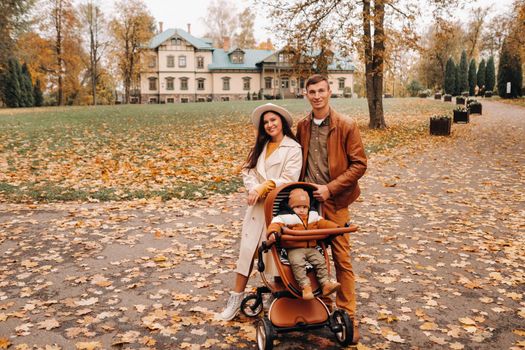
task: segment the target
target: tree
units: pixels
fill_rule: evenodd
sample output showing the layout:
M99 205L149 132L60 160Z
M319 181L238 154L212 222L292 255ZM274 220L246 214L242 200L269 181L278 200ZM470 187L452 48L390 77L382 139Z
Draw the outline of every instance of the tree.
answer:
M25 62L22 66L20 80L20 85L23 103L25 107L31 107L34 105L33 88L32 79L26 63Z
M468 75L468 70L467 55L465 50L463 50L461 56L460 62L458 70L458 80L457 82L460 94L464 92L469 90Z
M495 84L496 78L495 70L494 57L490 56L487 62L485 78L485 83L486 91L494 91Z
M205 27L206 25L207 30L205 37L212 39L214 47L224 47L225 39L231 42L238 27L238 16L235 4L226 0L212 0L208 5L206 17L203 20Z
M485 59L482 59L478 67L476 81L477 79L477 85L478 85L480 89L486 85L485 80L486 66Z
M359 2L347 0L259 0L263 5L270 9L268 17L272 19L274 31L282 40L301 52L303 56L318 52L337 52L338 56L347 57L356 49L364 63L366 80L366 93L370 118L369 123L370 128L386 128L382 101L384 68L386 50L385 43L390 32L385 29L385 17L387 27L396 20L396 25L407 41L417 42L417 34L413 27L415 23L417 11L419 6L419 1L377 0L364 0ZM436 6L435 10L441 10L456 0L443 1L430 0L431 4ZM327 42L328 38L328 47L324 46ZM434 11L435 16L440 14Z
M472 14L471 19L467 26L468 30L465 37L464 43L467 47L467 56L470 58L477 57L479 53L480 39L482 35L482 29L485 23L485 20L489 12L489 8L477 8L472 10Z
M41 84L40 80L36 80L36 82L33 88L33 92L34 104L35 107L39 107L43 105L44 100L42 91L41 86Z
M239 25L239 33L235 34L234 41L234 46L241 48L251 49L255 48L256 42L253 34L254 28L255 14L251 12L250 8L248 7L240 13L238 21Z
M461 87L459 83L460 81L460 71L459 64L457 65L455 65L455 74L454 72L455 80L454 84L455 90L455 94L453 94L457 96L461 95L462 92Z
M18 59L11 57L8 61L7 68L4 74L4 89L3 93L5 102L8 107L14 108L19 107L23 107L24 103L22 100L22 93L20 85L21 68Z
M121 0L115 5L119 12L116 18L112 20L110 25L113 36L115 40L115 53L119 70L123 80L124 90L124 102L129 104L131 87L137 79L139 71L140 47L148 43L154 33L154 19L149 12L142 0L131 0L129 1Z
M477 79L476 72L476 63L474 59L471 59L469 66L468 73L468 74L469 95L474 97L475 93L475 88L477 84L476 77Z
M34 0L2 0L0 3L0 72L7 67L10 56L14 50L16 42L16 38L22 31L26 29L28 22L28 18L26 15L33 5Z
M456 77L456 69L455 64L452 57L450 57L447 61L444 81L444 85L445 93L447 94L454 95L456 91L456 85L455 87Z
M410 83L406 88L412 98L418 96L419 90L420 92L423 88L423 87L420 83L420 82L414 79L410 82Z
M508 42L512 39L508 38L504 40L501 51L499 60L497 81L498 85L498 93L501 98L515 98L523 95L521 89L523 81L523 76L521 60L519 53L515 50L513 50L513 45ZM507 93L507 83L511 82L511 89L510 93Z
M91 88L92 102L93 106L97 104L97 86L100 75L100 65L103 53L108 44L104 37L104 31L107 26L104 16L99 6L91 0L80 5L80 16L85 32L86 40L89 44L89 57L88 68Z
M420 49L419 50L418 73L420 80L425 81L427 86L432 87L443 87L444 79L446 75L446 67L448 60L451 56L456 57L460 55L462 44L463 46L463 38L466 34L463 29L460 22L455 22L438 18L434 22L427 33L423 35Z

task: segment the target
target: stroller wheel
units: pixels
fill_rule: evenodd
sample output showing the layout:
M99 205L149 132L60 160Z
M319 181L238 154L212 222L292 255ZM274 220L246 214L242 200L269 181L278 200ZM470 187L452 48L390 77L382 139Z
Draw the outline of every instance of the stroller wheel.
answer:
M353 322L348 315L344 310L335 310L332 315L332 320L333 324L332 329L338 342L343 346L346 346L351 344L353 340Z
M241 303L240 308L243 314L249 317L254 317L261 313L263 309L263 305L262 298L255 294L250 294L243 299Z
M273 346L274 332L272 324L268 318L264 317L264 318L260 319L257 325L256 334L257 344L259 350L272 350Z

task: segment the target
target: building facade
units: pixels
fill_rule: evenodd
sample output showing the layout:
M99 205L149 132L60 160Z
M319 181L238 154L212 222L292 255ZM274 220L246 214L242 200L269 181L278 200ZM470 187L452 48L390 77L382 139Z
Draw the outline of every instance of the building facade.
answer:
M131 98L134 103L174 103L239 100L247 99L247 95L258 96L289 98L300 96L304 87L304 79L294 75L291 63L291 56L284 51L229 48L228 41L223 48L213 48L211 41L194 37L189 33L180 29L168 29L155 36L141 52L140 94ZM353 94L353 64L339 62L328 65L328 74L333 94L343 96Z

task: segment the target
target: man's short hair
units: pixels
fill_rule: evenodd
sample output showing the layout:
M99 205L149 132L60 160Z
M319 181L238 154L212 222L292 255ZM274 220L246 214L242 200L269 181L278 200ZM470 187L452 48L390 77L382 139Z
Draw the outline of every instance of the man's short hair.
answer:
M307 90L310 84L311 85L316 84L322 81L326 81L327 82L329 88L329 81L327 77L323 75L319 74L314 74L308 78L305 85L305 89Z

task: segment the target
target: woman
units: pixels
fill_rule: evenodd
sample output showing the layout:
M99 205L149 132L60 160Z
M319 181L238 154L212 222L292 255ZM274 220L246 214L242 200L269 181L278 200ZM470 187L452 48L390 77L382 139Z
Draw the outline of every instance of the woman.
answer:
M291 130L293 121L289 112L280 106L269 103L258 107L252 112L251 120L257 130L257 135L255 144L250 152L243 170L243 182L248 192L247 201L248 206L244 220L242 230L239 257L237 263L235 283L233 291L231 291L226 308L217 315L219 319L227 321L233 319L240 310L240 305L244 297L244 293L253 265L254 256L258 247L265 239L264 199L269 191L286 183L298 181L300 174L302 162L302 153L301 148Z

